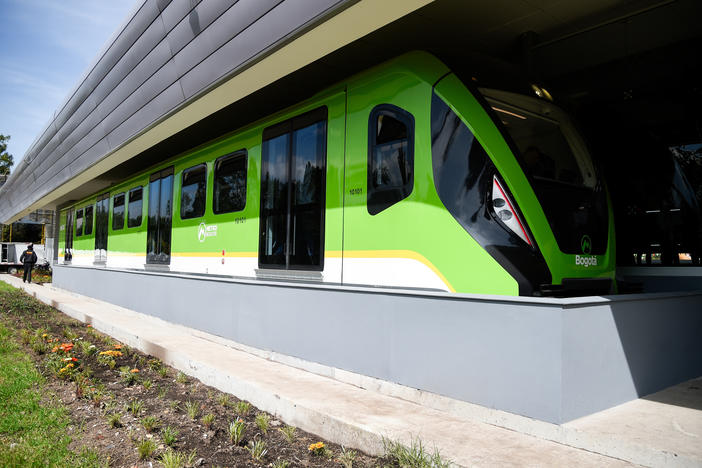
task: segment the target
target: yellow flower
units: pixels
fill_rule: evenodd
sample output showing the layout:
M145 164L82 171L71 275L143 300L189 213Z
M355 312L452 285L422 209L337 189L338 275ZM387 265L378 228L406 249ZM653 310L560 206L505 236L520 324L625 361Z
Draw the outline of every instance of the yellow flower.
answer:
M316 442L318 443L311 444L308 446L308 450L314 452L318 452L324 449L325 446L323 442Z

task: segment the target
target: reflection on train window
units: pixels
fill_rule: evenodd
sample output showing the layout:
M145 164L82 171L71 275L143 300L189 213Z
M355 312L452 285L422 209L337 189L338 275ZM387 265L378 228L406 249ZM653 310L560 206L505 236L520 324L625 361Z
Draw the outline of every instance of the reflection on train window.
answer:
M377 214L410 195L413 187L414 143L414 119L411 114L395 106L384 104L374 108L370 115L369 122L369 133L367 207L371 215Z
M124 226L125 200L125 193L119 193L113 197L112 230L121 230Z
M142 225L142 200L143 190L141 186L129 190L128 205L127 224L129 228L138 227Z
M263 134L259 260L259 266L267 268L315 270L323 270L324 220L326 154L326 133L327 109L323 107L266 129Z
M89 206L85 208L85 221L84 234L87 235L92 234L93 226L93 213L94 209L93 206Z
M181 210L180 208L181 219L189 219L203 216L205 211L206 201L206 164L202 164L192 168L184 170L182 176L181 201Z
M83 209L78 209L80 210L76 210L76 237L82 236L83 234Z
M214 184L213 211L217 214L239 211L244 209L246 202L247 162L247 152L243 150L221 157L215 161L214 172Z

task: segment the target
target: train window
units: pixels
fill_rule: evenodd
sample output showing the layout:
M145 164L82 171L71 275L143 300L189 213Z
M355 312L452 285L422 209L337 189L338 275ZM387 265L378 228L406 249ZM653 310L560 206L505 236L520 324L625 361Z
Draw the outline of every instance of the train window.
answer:
M207 168L205 163L200 165L184 170L182 176L181 199L181 207L180 209L181 219L187 219L200 217L204 215L206 203L206 186Z
M80 210L76 210L76 237L82 236L83 234L83 209L78 209Z
M259 259L259 266L265 268L312 270L321 271L323 266L326 148L326 136L327 108L323 107L268 128L263 131Z
M371 215L377 214L410 195L413 188L414 142L414 119L412 115L399 107L385 104L374 107L370 114L369 123L368 169L367 182L367 209Z
M219 158L215 161L214 172L214 185L213 210L216 214L239 211L244 209L246 202L247 158L246 150L242 150Z
M87 235L92 234L93 228L93 215L94 209L92 205L85 208L85 221L84 234Z
M128 228L139 227L142 223L142 200L143 190L141 186L139 186L130 190L128 196L128 203L127 224Z
M113 197L112 230L118 230L123 229L124 225L125 203L125 193L119 193Z

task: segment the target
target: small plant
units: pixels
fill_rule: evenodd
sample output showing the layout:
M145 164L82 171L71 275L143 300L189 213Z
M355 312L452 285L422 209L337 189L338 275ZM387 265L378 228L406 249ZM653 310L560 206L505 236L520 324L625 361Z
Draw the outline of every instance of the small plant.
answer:
M186 459L185 464L186 467L190 467L194 465L195 459L197 455L197 453L195 449L194 449L187 455Z
M125 385L130 386L138 382L138 369L132 369L128 366L122 366L119 370L120 374L120 378Z
M444 460L441 456L439 451L435 449L433 453L429 453L423 445L419 438L412 440L409 447L405 446L400 443L384 438L383 441L385 456L392 462L400 466L430 468L449 468L451 465L450 461Z
M224 393L220 393L217 398L217 402L222 406L225 407L229 406L230 402L229 399L229 395L228 395Z
M289 468L290 464L290 462L286 460L281 459L277 459L271 466L273 467L271 468Z
M228 428L228 432L230 440L234 445L239 445L242 440L243 440L243 436L245 432L245 424L243 420L237 419L229 424Z
M39 340L34 340L31 345L31 349L36 353L40 355L47 354L50 350L50 345L47 343L43 341Z
M175 379L177 383L186 384L188 383L188 379L186 375L182 372L178 372Z
M168 449L167 451L162 454L159 460L161 464L164 468L184 468L187 456L185 453L176 451L172 449Z
M201 418L201 421L204 426L209 429L213 424L215 418L214 414L210 413Z
M158 359L155 358L148 361L148 366L151 370L155 371L159 371L163 366L162 362Z
M153 416L147 416L141 419L141 421L143 426L147 432L151 432L155 431L158 427L159 426L159 422L157 418Z
M64 326L63 330L63 334L67 340L72 341L79 337L78 336L78 335L69 328Z
M245 401L240 401L234 406L235 413L241 417L245 417L249 412L251 408L251 404Z
M163 429L162 434L163 441L166 446L170 446L174 445L177 440L178 433L180 432L176 429L172 428L171 426L167 426L167 427Z
M167 391L167 389L165 388L160 388L158 392L158 398L161 399L165 398Z
M270 417L265 413L258 413L255 418L255 422L258 428L262 431L265 436L269 427L270 421Z
M153 454L156 449L156 445L154 441L150 439L147 438L140 440L137 446L138 451L140 459L145 459L149 457Z
M98 364L108 367L113 370L116 365L116 362L113 356L109 355L99 354L97 360Z
M180 408L180 401L176 400L172 400L169 402L169 406L174 412L179 410Z
M33 336L32 332L28 329L24 328L20 330L21 340L23 344L28 345L31 341Z
M197 418L199 411L199 407L197 403L198 402L188 401L185 404L186 413L187 413L191 420L195 420Z
M87 357L95 355L98 351L97 347L94 345L89 341L83 340L84 341L79 341L78 344L82 354Z
M327 449L324 443L320 441L320 442L315 443L308 446L308 451L314 455L319 456L325 455L327 450Z
M151 380L147 379L146 379L141 382L141 383L144 388L144 389L148 390L151 388L153 384Z
M108 415L107 419L109 427L113 428L117 428L122 426L121 419L121 413L112 413Z
M295 439L296 435L295 436L296 428L293 426L287 425L279 429L279 431L284 435L288 442L292 443Z
M346 468L353 468L353 462L358 454L353 450L347 450L342 446L342 452L339 456L339 462Z
M144 403L142 401L138 400L132 400L127 406L127 410L132 413L133 416L138 416L141 411L142 411L144 407Z
M253 459L258 462L261 462L264 457L268 451L265 441L257 439L257 440L251 442L246 448L250 453Z
M167 377L169 373L169 369L165 366L160 368L159 367L158 374L163 378Z

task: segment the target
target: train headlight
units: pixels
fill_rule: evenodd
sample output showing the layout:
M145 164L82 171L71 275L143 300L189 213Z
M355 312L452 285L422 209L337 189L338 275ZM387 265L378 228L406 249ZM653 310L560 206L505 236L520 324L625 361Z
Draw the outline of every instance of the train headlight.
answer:
M493 177L492 198L492 205L496 215L504 224L508 228L524 241L531 246L533 245L525 229L523 224L519 218L514 207L516 205L511 201L502 187L496 176Z

